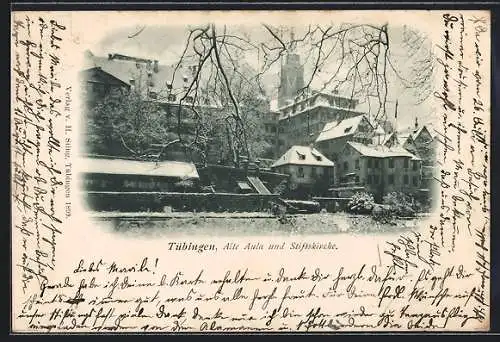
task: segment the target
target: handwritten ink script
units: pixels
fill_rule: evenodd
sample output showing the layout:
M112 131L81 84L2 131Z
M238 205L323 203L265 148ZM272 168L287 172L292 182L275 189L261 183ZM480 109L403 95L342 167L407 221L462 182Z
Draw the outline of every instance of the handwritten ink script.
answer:
M84 52L73 32L85 32L86 39L97 33L87 26L90 14L74 12L70 16L54 13L14 13L12 20L12 130L12 251L13 325L18 332L128 332L151 333L196 331L213 332L286 331L417 330L485 330L489 328L490 226L489 158L490 148L490 18L487 12L466 11L430 12L422 13L422 22L432 22L435 76L432 96L437 124L433 126L428 143L435 144L437 165L430 171L437 189L433 194L435 209L426 221L412 231L404 230L376 236L329 234L315 236L314 242L305 242L296 236L276 239L256 237L221 242L223 237L210 236L205 239L182 237L182 243L163 237L131 240L96 229L93 221L85 221L86 212L73 203L72 192L77 172L72 151L80 133L72 120L80 115L75 100L77 85L67 81L82 71L68 56ZM123 21L119 13L109 12L104 22ZM144 22L154 22L157 14L150 13Z
M30 283L35 282L37 286L48 280L48 273L55 268L58 255L56 245L64 230L62 223L63 214L60 210L60 197L63 183L61 158L62 154L62 137L61 122L63 122L63 81L61 73L63 68L62 47L65 43L66 29L65 24L47 16L19 15L14 18L12 29L13 59L12 63L13 101L12 128L12 196L13 200L14 234L17 238L13 242L13 249L17 255L15 267L21 271L23 293L29 288Z
M147 257L132 264L125 264L104 260L79 260L71 274L50 282L43 282L39 291L26 299L18 316L30 329L37 331L63 330L68 331L129 331L134 330L146 332L177 331L217 331L284 330L299 331L361 329L444 329L450 326L472 327L485 316L475 310L474 301L480 290L469 283L474 270L457 264L436 272L425 267L413 274L400 272L395 266L382 267L364 264L354 269L324 269L312 266L284 267L256 271L248 268L211 271L203 268L187 273L181 270L162 273L162 260Z
M489 82L489 63L485 60L489 54L489 16L483 14L467 16L461 12L442 14L442 34L437 51L438 68L442 76L438 83L439 89L434 94L439 103L438 112L442 119L438 132L440 152L437 157L440 168L439 172L435 177L439 185L440 199L438 205L439 218L438 223L429 227L428 236L442 254L454 253L460 240L469 242L475 264L474 311L484 317L489 310L489 226L490 220L489 197L489 121L489 87L485 87L485 83Z

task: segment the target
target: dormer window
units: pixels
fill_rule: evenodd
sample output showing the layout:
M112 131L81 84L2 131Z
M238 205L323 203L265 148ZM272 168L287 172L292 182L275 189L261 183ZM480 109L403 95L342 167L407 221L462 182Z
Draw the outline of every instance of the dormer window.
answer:
M176 95L172 94L169 94L168 97L168 101L171 102L175 102L176 100Z
M348 127L344 130L344 133L348 133L352 128L352 126Z
M305 160L306 156L304 154L300 153L297 151L298 156L299 160Z
M191 96L187 96L186 98L186 102L189 103L193 103L193 97Z
M317 161L322 161L322 157L319 155L312 153L312 154L315 158Z
M188 82L188 78L185 74L183 77L183 81L186 82Z
M172 88L172 83L167 81L166 84L168 90L171 90Z

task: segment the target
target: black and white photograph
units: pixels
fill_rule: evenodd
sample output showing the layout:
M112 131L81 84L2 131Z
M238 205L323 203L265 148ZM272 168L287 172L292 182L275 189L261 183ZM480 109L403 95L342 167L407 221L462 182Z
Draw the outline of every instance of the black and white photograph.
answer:
M435 62L431 39L412 25L335 22L327 24L290 25L277 22L263 22L252 25L217 25L212 23L178 26L128 26L107 32L104 39L93 49L86 50L80 78L85 117L82 150L82 186L92 217L110 224L117 230L165 234L174 232L214 234L315 234L341 232L376 233L413 229L432 212L436 165L435 150L440 138L434 127L437 117L432 103Z
M12 331L19 334L78 334L277 333L408 332L480 332L490 330L490 78L491 14L480 10L313 10L211 11L137 10L103 11L16 11L11 20L11 83L12 313Z

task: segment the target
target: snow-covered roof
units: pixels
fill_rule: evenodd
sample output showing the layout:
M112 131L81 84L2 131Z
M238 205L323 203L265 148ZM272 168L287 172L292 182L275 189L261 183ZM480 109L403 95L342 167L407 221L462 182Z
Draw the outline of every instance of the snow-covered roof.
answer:
M421 160L419 158L402 147L398 146L389 147L382 145L367 145L351 141L347 143L361 154L365 156L372 157L380 158L397 157L407 157L411 158L415 160Z
M300 165L323 166L329 167L334 166L334 163L324 156L324 155L314 148L309 146L302 146L294 145L278 159L271 167L276 167L289 164Z
M364 115L359 115L339 121L333 121L326 124L316 140L318 142L335 139L341 137L349 135L355 133L360 123L364 120L368 121Z
M81 167L80 172L87 173L115 174L128 175L137 175L161 177L173 177L187 179L199 178L199 176L195 165L191 163L175 161L170 161L154 162L119 159L89 158L85 158L81 160Z

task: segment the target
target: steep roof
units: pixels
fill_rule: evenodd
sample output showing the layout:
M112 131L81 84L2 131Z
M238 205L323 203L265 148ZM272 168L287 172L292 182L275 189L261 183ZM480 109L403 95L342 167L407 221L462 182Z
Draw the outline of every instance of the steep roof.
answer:
M421 160L419 158L402 147L398 146L389 147L382 145L367 145L355 142L348 141L350 142L346 143L356 150L361 154L365 156L372 157L380 158L397 157L409 157L415 160Z
M170 85L174 94L184 93L184 86L189 85L193 78L196 70L191 65L183 65L176 69L175 66L167 65L163 65L158 61L112 54L108 57L96 56L88 52L84 62L84 69L88 69L97 67L120 80L130 86L133 79L136 84L152 81L152 85L149 86L150 91L168 93ZM173 77L175 70L175 78Z
M80 71L80 75L86 79L87 81L105 83L113 85L124 86L129 86L129 84L125 82L111 74L104 71L99 67L89 67L91 68L86 68Z
M395 145L399 145L402 146L407 142L409 141L411 144L413 141L413 139L411 135L400 135L396 132L392 132L391 134L386 136L386 138L382 141L381 145L386 145L391 139L395 139Z
M413 140L416 140L423 132L427 132L429 135L432 140L434 138L431 133L426 126L427 125L422 125L418 130L413 133Z
M334 163L327 158L317 150L315 148L308 146L302 146L294 145L278 159L271 167L275 167L288 164L301 165L321 166L325 166L329 167L334 166Z
M426 131L433 137L427 126L428 125L422 125L418 127L420 128L414 129L416 128L410 128L402 130L401 130L398 132L401 137L405 137L406 138L410 136L413 140L417 138L422 132Z
M377 125L374 131L375 135L382 135L386 134L386 133L383 127L379 124L380 125Z
M365 120L371 125L368 121L364 115L359 115L339 121L333 121L326 124L316 140L318 142L335 139L341 137L349 135L355 133L360 123Z
M192 179L199 178L199 176L195 165L191 163L175 161L164 161L156 163L157 162L142 161L119 159L89 158L83 158L81 161L81 172L88 173L114 174L129 175L136 175L162 177L174 177L184 179Z
M396 139L396 143L399 143L398 138L395 132L393 132L391 133L385 137L383 141L381 143L382 145L386 145L391 139Z

